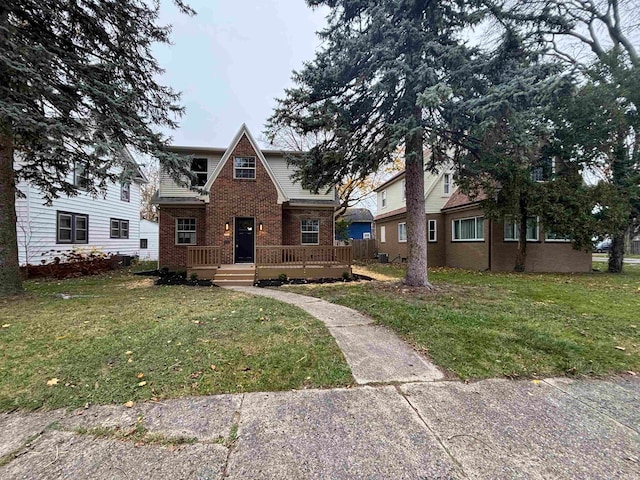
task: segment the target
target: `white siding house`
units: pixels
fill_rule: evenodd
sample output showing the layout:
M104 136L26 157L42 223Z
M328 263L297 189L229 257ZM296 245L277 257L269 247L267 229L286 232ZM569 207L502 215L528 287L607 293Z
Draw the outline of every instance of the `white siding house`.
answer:
M158 260L159 240L159 226L157 222L150 221L142 219L144 220L140 220L140 251L139 256L141 260Z
M52 205L46 205L42 193L36 188L22 181L16 186L23 196L16 196L17 230L19 256L20 264L40 264L42 260L48 261L64 252L75 250L84 252L97 251L108 253L131 255L138 255L140 251L140 184L147 182L141 171L128 186L114 183L109 184L105 193L94 198L81 190L75 197L63 197L53 200Z

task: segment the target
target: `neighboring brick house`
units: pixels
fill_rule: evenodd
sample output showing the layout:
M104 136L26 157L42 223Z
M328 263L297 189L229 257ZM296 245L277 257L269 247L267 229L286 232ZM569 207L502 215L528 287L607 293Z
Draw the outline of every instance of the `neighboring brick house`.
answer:
M160 243L159 248L159 265L174 270L184 270L187 266L187 249L192 246L218 246L222 264L254 264L256 257L256 247L270 246L333 245L334 231L333 217L337 205L335 190L314 194L292 181L290 169L282 151L260 149L248 129L243 124L228 148L172 147L174 152L192 156L192 170L197 176L194 186L201 187L205 193L201 195L191 189L180 187L165 173L161 174L160 188L154 200L159 206Z
M452 181L453 177L450 171L445 170L438 174L425 173L425 212L427 220L427 253L429 266L443 266L479 270L510 271L514 268L517 245L517 229L514 224L485 220L479 204L481 199L471 200L456 188ZM535 217L529 221L527 254L525 270L531 272L586 272L592 269L591 252L574 250L570 241L545 230ZM379 253L387 253L390 261L405 261L407 257L406 234L406 207L404 199L404 171L376 189L378 213L375 219Z

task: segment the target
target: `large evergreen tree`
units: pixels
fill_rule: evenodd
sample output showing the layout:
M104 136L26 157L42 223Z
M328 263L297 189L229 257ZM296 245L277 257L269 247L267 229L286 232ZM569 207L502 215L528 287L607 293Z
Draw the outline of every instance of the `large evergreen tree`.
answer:
M178 180L188 173L188 163L164 150L168 139L158 132L159 127L176 127L175 119L182 114L178 93L158 83L157 78L162 71L151 52L153 43L169 43L170 27L158 24L159 0L3 0L0 4L0 295L20 291L16 235L15 186L17 181L26 180L42 190L47 199L76 194L77 190L70 175L75 165L82 164L90 180L88 191L96 195L108 182L123 179L132 174L130 164L119 153L123 145L129 145L141 152L160 158ZM195 13L179 0L174 0L183 13Z
M615 123L619 129L612 137L609 128L595 128L589 138L582 136L585 141L584 150L590 150L596 142L608 146L600 150L602 159L607 163L608 181L620 194L617 201L610 195L615 204L603 207L619 210L621 202L628 206L626 210L627 226L638 212L633 209L640 201L636 178L640 169L640 142L637 122L632 121L640 106L637 84L639 76L640 56L637 50L637 39L640 34L640 25L637 21L638 15L638 2L614 0L586 0L576 1L554 0L484 0L503 21L515 25L522 31L547 44L551 53L569 67L583 73L583 81L601 91L593 97L599 99L609 98L612 92L622 95L619 99L628 109L622 122L622 109L616 106L617 99L607 106L600 104L611 116L605 123L610 126ZM624 245L626 227L621 226L611 231L612 247L609 258L609 272L622 272ZM579 127L574 133L578 136L582 134ZM571 122L577 126L582 122ZM599 70L602 74L592 75Z
M571 76L564 73L558 63L545 61L540 50L531 45L527 46L517 32L507 28L497 48L476 59L477 67L474 72L477 80L470 86L467 78L459 80L468 84L462 96L451 96L445 104L445 115L452 130L458 133L458 154L454 155L457 181L462 190L474 197L482 197L481 207L488 218L514 224L518 246L514 264L514 271L525 271L528 227L535 217L544 222L547 216L545 209L547 194L574 190L571 205L580 205L588 213L593 205L582 201L575 203L582 187L582 180L573 164L563 161L554 149L554 128L549 116L557 107L560 99L572 92Z
M464 67L471 53L461 40L461 32L479 19L474 1L414 0L306 0L311 7L329 6L328 27L319 34L324 44L313 61L307 63L301 71L294 74L295 87L288 90L267 125L267 133L273 137L281 127L290 127L304 135L310 132L323 132L324 141L312 148L307 156L289 159L298 168L298 178L306 188L317 190L351 176L363 178L391 160L398 147L405 147L408 257L408 266L405 283L415 286L427 286L426 223L424 205L424 168L423 148L426 141L434 152L440 152L441 129L441 112L438 106L419 100L447 83L451 71ZM434 160L442 158L436 154Z

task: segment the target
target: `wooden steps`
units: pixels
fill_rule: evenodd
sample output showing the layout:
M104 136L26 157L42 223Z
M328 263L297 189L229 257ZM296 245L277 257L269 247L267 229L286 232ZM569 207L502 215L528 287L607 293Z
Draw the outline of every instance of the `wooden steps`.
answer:
M202 267L192 268L187 271L189 277L193 272L197 274L199 279L208 279L218 286L251 286L255 283L256 271L254 264L236 264L232 265L222 265L218 267Z

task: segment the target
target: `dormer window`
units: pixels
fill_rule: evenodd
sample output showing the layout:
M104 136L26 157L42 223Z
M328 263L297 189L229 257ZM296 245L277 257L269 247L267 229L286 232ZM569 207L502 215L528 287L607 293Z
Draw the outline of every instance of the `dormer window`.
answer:
M191 185L195 187L202 187L206 184L208 175L208 168L207 166L208 162L206 158L194 158L191 162L191 172L196 176L192 180Z
M234 179L256 179L256 161L255 157L234 157Z

